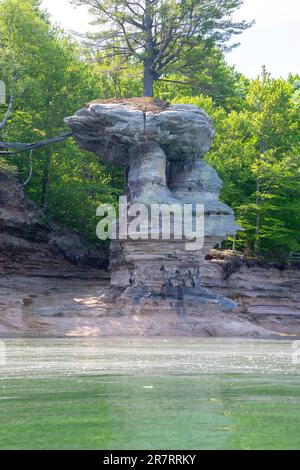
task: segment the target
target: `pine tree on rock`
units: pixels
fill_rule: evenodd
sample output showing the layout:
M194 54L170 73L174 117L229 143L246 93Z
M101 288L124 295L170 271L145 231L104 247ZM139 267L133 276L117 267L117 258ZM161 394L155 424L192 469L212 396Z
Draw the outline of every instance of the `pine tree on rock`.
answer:
M188 66L187 62L180 60L183 54L192 50L203 43L208 47L224 47L230 38L248 28L251 24L244 21L236 22L232 21L232 14L243 4L243 0L141 0L137 1L123 0L73 0L72 4L89 6L94 18L92 24L100 27L101 32L88 35L93 49L102 52L102 57L109 58L120 57L125 60L134 63L140 63L143 67L143 97L153 97L153 85L155 80L162 80L171 72L179 72Z

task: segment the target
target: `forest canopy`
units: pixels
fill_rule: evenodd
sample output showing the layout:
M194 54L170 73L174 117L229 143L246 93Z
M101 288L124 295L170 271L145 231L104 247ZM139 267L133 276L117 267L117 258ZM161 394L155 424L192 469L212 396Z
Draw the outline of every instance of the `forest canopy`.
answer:
M235 240L228 240L226 246L232 247L249 255L289 262L291 252L300 252L300 200L299 77L290 75L288 79L273 79L264 68L260 77L250 80L227 65L220 36L214 41L212 35L206 41L200 40L189 48L186 42L175 65L170 62L167 68L154 83L154 95L169 102L192 103L201 107L211 116L217 133L212 149L206 156L207 161L214 166L224 181L222 199L234 209L239 224L244 228L244 232L239 232ZM75 39L52 23L47 13L42 10L38 0L0 0L0 78L6 85L6 104L0 104L0 123L5 119L11 97L13 96L12 109L5 126L0 129L0 142L33 142L54 137L67 131L62 120L93 99L126 98L142 96L145 85L143 77L144 60L134 60L130 54L126 60L115 54L116 43L106 40L106 48L93 53L88 43ZM71 138L62 142L24 153L0 156L0 171L11 172L23 183L29 179L26 185L27 194L45 213L48 221L57 221L80 234L82 240L101 247L96 238L96 209L100 203L116 203L123 190L123 174L119 169L105 165L94 155L80 150ZM242 2L225 0L217 3L233 8ZM244 23L239 25L240 30L248 26Z

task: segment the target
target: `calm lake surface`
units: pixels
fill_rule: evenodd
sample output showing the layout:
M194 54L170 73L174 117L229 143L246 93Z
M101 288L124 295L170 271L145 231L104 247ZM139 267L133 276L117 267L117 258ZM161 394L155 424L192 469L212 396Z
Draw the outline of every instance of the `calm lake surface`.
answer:
M212 449L300 449L300 366L294 344L290 341L269 341L206 339L109 339L86 340L4 340L0 345L0 449L127 449L131 450Z

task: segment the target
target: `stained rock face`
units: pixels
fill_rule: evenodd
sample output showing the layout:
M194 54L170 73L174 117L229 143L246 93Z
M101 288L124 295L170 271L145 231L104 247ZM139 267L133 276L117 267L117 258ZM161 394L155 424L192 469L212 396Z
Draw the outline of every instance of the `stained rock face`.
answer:
M112 286L124 289L123 296L131 298L136 302L152 296L182 302L175 307L182 308L182 303L187 300L196 302L196 307L211 303L226 308L232 308L234 304L218 296L208 295L201 286L201 272L205 255L215 244L236 233L238 228L235 222L233 211L218 199L223 184L213 168L203 160L204 155L210 148L214 135L211 121L204 111L193 105L174 105L154 112L146 109L137 109L134 104L93 102L74 116L64 120L72 130L79 146L84 149L95 153L107 162L122 166L126 170L129 206L137 203L146 205L149 209L151 204L177 204L183 208L185 204L193 204L194 212L197 203L204 205L205 223L205 242L203 248L193 251L187 251L186 240L163 240L161 236L156 240L124 240L114 241L111 245L111 256ZM174 310L174 304L169 310Z
M0 337L68 337L145 336L206 336L276 338L290 336L299 340L300 332L300 270L281 271L275 268L249 267L244 263L228 279L224 279L224 272L227 262L219 257L205 262L202 271L202 283L213 296L215 291L239 302L238 312L217 312L213 304L204 304L187 301L183 302L173 301L173 311L169 312L171 300L159 298L142 298L140 303L135 303L125 298L116 301L113 297L109 298L109 280L101 279L106 274L92 270L84 272L73 264L67 268L66 262L60 260L56 268L52 267L52 276L49 267L49 258L40 260L40 265L44 264L43 269L32 269L26 276L16 269L14 274L2 276L0 258ZM113 315L109 313L109 302L119 309ZM43 254L40 250L38 255L41 259ZM182 304L182 310L178 309L178 304Z
M27 198L21 185L16 179L0 172L0 274L2 270L5 275L18 272L23 275L35 272L48 276L59 274L64 271L72 274L75 266L69 262L79 265L100 268L106 267L106 261L96 252L82 243L78 235L67 230L56 224L49 225L45 221L45 215L34 203Z

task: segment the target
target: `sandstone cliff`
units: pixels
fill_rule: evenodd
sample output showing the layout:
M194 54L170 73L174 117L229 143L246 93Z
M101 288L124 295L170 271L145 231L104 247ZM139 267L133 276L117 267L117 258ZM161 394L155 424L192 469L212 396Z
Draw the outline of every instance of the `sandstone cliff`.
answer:
M105 271L72 263L67 259L95 263L92 253L78 247L78 239L63 231L57 232L46 227L41 212L27 200L21 187L15 181L2 175L0 179L0 336L92 336L137 334L142 335L202 335L256 336L258 330L261 336L275 334L300 336L300 270L287 269L283 271L274 267L251 265L240 258L232 258L232 254L215 253L211 258L205 261L202 277L203 286L209 291L217 292L236 301L238 305L236 312L230 313L230 321L236 314L236 330L226 332L227 313L217 317L212 316L210 320L205 319L199 331L187 324L181 315L166 318L158 304L154 315L145 314L142 319L140 315L126 316L107 316L107 303L114 300L108 298L109 274ZM241 317L248 321L242 325L240 321Z
M300 270L289 268L282 270L266 264L262 266L254 263L249 264L246 259L238 258L232 253L222 255L214 253L210 259L205 261L204 270L202 280L204 287L214 290L238 302L238 310L253 322L265 328L289 334L293 333L300 334ZM230 268L234 262L235 266L232 273Z
M79 236L55 224L49 224L41 210L26 197L23 187L13 178L0 172L0 274L25 274L45 276L66 271L74 272L74 264L82 267L82 272L86 271L85 267L103 268L107 265L106 260L100 257L95 250L88 248L81 243ZM76 268L77 275L81 268Z

